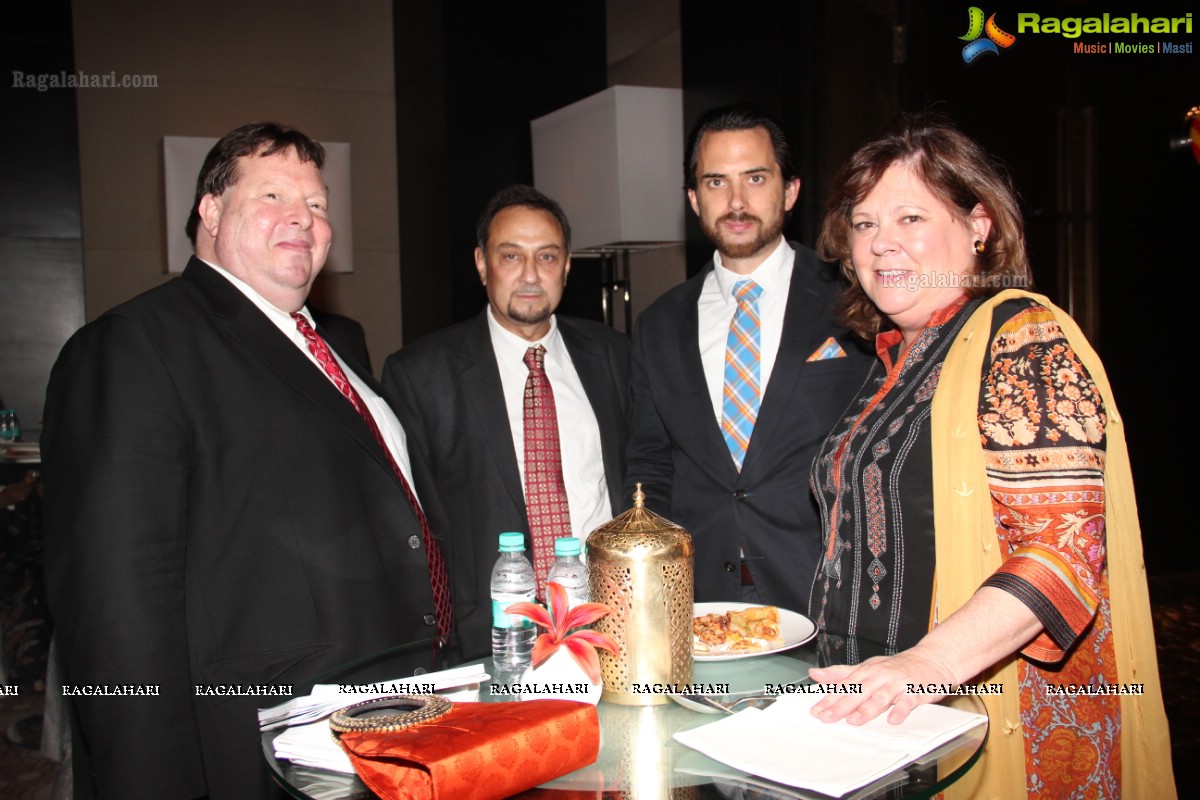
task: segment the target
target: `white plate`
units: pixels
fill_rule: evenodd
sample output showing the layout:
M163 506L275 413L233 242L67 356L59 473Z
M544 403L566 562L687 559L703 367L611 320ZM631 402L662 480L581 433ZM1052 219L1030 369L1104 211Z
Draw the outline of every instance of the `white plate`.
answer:
M775 648L757 651L730 651L706 654L693 652L694 660L698 662L734 660L761 656L784 651L800 646L815 637L817 630L813 621L807 617L794 611L778 608L780 621L782 644ZM761 604L738 602L706 602L694 604L694 617L710 614L723 614L729 611L761 606Z
M6 443L0 444L0 457L21 463L40 460L40 446L36 443L21 443Z

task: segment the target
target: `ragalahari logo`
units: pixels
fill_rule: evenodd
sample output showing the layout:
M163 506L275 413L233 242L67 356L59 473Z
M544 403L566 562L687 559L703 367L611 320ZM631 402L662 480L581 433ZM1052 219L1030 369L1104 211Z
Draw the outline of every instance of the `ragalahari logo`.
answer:
M959 38L970 43L963 48L962 55L964 62L969 64L982 54L986 53L999 54L999 48L1009 48L1015 41L1017 37L1000 29L995 22L995 13L988 17L985 25L983 9L973 6L968 9L968 19L969 25L967 33ZM980 38L985 33L988 38Z

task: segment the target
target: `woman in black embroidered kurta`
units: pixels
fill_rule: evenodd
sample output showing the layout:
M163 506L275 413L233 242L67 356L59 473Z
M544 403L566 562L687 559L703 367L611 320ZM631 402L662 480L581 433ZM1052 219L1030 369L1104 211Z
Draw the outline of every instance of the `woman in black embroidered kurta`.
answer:
M858 398L822 446L813 468L811 484L824 520L829 521L821 570L814 585L810 605L822 632L818 645L823 663L856 663L874 655L893 655L918 641L930 628L934 567L931 448L929 427L930 403L937 385L941 362L956 333L979 301L959 302L937 313L900 360L903 345L899 331L888 331L877 339L878 358Z

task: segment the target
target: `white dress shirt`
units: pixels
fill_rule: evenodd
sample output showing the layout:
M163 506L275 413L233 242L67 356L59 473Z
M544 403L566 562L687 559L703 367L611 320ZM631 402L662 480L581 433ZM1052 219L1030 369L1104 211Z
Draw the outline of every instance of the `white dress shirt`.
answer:
M585 540L589 532L613 518L605 475L599 425L553 316L549 333L540 340L531 343L504 328L496 321L490 305L487 315L492 344L498 367L522 485L525 486L524 433L524 393L529 371L523 360L528 348L539 344L545 347L544 370L553 390L560 441L561 459L570 515L572 535Z
M365 404L372 416L390 453L416 496L416 490L407 449L405 431L388 404L362 380L330 346L330 351ZM265 299L251 286L217 265L204 261L213 269L228 280L270 319L314 365L323 375L328 376L309 348L308 344L291 315L275 306ZM299 310L308 320L315 330L316 326L306 306Z
M760 324L760 391L765 394L779 349L795 254L782 236L778 246L752 273L743 276L724 267L719 253L714 253L714 269L705 279L698 302L699 346L704 374L718 426L722 420L725 359L729 329L737 308L734 286L739 280L750 279L763 288L758 300Z

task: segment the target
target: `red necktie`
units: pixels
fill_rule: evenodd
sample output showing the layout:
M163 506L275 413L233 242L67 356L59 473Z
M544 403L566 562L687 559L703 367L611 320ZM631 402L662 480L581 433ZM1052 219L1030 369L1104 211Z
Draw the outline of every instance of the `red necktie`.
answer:
M554 543L556 538L572 536L567 496L563 476L559 435L554 394L544 370L545 347L538 345L527 350L523 360L529 370L524 393L525 497L533 549L533 563L538 585L538 596L544 598L547 574L554 561Z
M298 329L308 343L309 350L341 393L352 405L367 425L386 457L405 494L408 501L417 518L425 546L436 613L439 642L443 646L448 640L453 621L452 606L445 563L430 528L426 517L410 485L385 443L375 420L324 341L303 315L297 312L292 314Z

